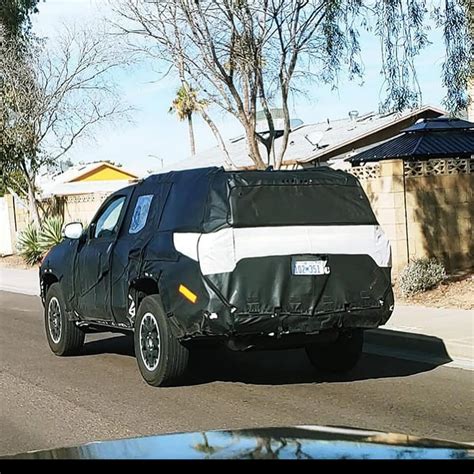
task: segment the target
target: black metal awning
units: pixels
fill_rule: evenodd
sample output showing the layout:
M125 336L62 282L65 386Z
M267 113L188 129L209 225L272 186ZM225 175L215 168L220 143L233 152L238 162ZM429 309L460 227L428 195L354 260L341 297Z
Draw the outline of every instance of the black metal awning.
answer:
M432 158L448 158L452 157L467 158L474 154L474 123L458 119L441 118L423 119L403 131L401 135L356 154L348 159L354 166L362 163L401 158L405 160L426 160Z

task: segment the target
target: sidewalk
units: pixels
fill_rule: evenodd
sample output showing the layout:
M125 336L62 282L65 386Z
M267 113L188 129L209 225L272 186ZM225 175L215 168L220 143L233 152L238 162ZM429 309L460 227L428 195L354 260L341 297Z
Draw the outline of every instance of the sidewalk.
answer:
M376 338L370 337L376 343L382 339L385 344L397 345L402 338L404 349L430 352L430 345L436 340L443 343L450 358L461 363L461 365L472 367L474 363L474 310L448 309L431 308L419 306L396 305L394 313L388 323L379 330L370 332L379 333ZM0 290L33 295L39 295L38 269L25 270L6 267L0 267Z
M40 292L39 287L39 269L35 267L29 270L7 267L0 266L0 290L31 295L39 295Z

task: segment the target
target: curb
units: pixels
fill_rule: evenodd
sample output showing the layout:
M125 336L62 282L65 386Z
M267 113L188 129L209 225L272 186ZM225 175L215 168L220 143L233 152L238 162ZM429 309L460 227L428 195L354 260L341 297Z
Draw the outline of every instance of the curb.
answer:
M380 329L369 330L365 332L364 345L364 352L372 354L387 356L424 363L437 365L446 365L450 367L460 368L468 370L474 370L474 361L470 358L460 357L450 354L443 340L439 337L402 331L396 328Z

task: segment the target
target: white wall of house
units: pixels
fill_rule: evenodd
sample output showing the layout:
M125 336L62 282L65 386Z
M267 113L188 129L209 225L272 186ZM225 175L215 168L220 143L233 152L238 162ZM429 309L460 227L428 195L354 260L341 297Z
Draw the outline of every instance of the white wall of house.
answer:
M7 201L4 197L0 197L0 202L0 255L9 255L13 253L13 244L11 236L10 227L10 223L8 206Z

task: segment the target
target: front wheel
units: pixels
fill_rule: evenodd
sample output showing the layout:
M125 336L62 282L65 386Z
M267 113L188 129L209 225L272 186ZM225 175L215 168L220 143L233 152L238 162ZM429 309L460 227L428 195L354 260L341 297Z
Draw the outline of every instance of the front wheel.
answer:
M140 372L147 383L153 386L164 386L174 384L178 378L182 376L187 366L189 355L189 351L173 335L171 331L159 297L155 295L151 295L144 298L139 307L135 321L134 342L135 354Z
M45 327L48 343L52 351L59 356L65 356L77 354L83 346L85 335L83 331L77 327L75 323L67 318L64 300L60 285L54 282L49 288L47 292L45 304Z
M359 360L362 353L364 334L362 329L355 329L354 330L346 331L340 333L336 341L326 344L311 344L306 346L306 352L313 366L323 371L340 373L347 372L354 368Z

